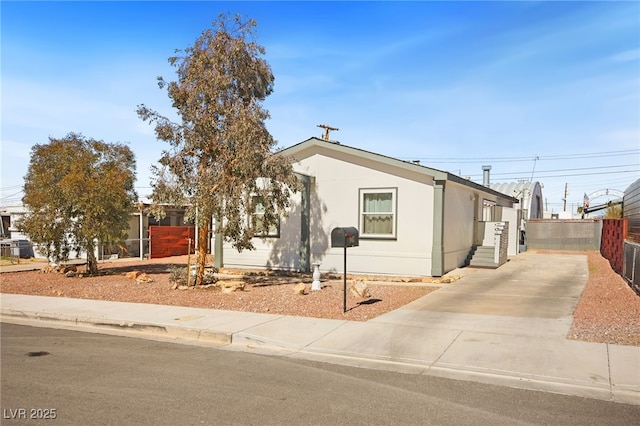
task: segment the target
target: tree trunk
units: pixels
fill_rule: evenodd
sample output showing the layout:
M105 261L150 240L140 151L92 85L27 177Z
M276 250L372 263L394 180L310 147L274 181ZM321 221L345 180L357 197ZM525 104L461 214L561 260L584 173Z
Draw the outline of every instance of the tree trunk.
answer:
M195 285L202 285L204 281L204 276L205 268L207 257L207 249L209 233L209 229L211 222L211 218L207 216L207 218L202 226L200 226L199 231L197 245L197 252L198 254L197 259L196 280Z
M87 255L88 271L90 275L97 275L98 273L98 266L93 247L88 247L87 250Z

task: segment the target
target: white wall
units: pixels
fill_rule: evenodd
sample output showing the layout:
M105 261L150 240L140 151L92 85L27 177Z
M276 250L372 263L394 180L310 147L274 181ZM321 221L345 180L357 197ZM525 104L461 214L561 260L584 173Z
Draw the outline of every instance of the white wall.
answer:
M363 274L416 275L428 276L431 271L431 255L433 235L433 190L429 176L358 158L349 158L342 154L330 153L331 157L317 154L309 156L294 164L294 171L316 178L311 187L311 218L310 229L311 263L319 262L321 273L330 271L342 273L344 265L344 248L330 248L330 233L336 227L352 226L360 229L359 216L359 189L372 188L397 188L396 240L376 240L361 238L359 247L347 248L347 272ZM281 238L264 241L255 239L256 250L239 254L229 246L225 245L224 266L265 267L295 269L299 268L300 214L300 194L297 194L288 219L282 219Z
M508 256L515 256L518 254L519 246L519 229L520 225L518 222L518 209L514 208L506 208L506 207L502 209L502 216L501 220L509 223L509 228L508 245L507 252Z
M360 159L343 159L316 155L301 162L297 165L303 173L313 174L316 178L315 190L321 207L321 215L316 215L311 219L317 222L311 228L323 230L323 234L315 244L312 236L312 261L322 262L321 270L343 272L344 250L340 248L331 248L329 238L332 229L336 227L353 226L361 230L359 211L360 189L381 188L396 188L396 238L392 240L388 239L368 239L361 236L359 246L347 249L347 269L349 273L408 275L429 275L431 268L431 252L433 236L433 187L424 183L425 176L401 173L393 167L380 164L370 164Z
M473 244L474 234L474 219L478 203L482 203L482 196L478 196L473 189L451 182L447 182L445 189L445 201L444 236L443 240L444 246L444 259L443 272L446 273L465 264L471 248Z
M301 199L301 193L292 194L291 205L286 215L281 215L280 228L280 237L257 238L253 239L255 250L245 250L240 253L229 243L224 243L224 265L234 267L257 268L267 268L289 270L300 270L300 257Z

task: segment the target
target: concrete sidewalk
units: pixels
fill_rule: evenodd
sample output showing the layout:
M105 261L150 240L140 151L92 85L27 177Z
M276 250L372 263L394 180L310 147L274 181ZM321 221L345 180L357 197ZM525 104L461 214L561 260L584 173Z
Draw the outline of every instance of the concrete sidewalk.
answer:
M585 256L522 254L497 270L465 269L461 280L440 289L404 307L366 322L358 322L155 305L1 294L2 321L34 325L50 326L200 344L214 344L227 349L435 376L602 399L640 405L640 347L581 342L566 339L573 311L586 282L587 265Z

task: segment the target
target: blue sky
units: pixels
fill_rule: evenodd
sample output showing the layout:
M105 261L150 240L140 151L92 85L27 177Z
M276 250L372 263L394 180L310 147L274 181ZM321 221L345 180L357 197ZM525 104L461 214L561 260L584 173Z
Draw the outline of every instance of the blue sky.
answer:
M264 104L271 114L267 127L282 148L322 134L316 124L328 124L341 129L330 136L344 144L446 170L482 182L482 164L492 164L492 182L507 182L532 178L543 183L548 210L562 211L565 182L568 188L567 210L582 204L583 195L606 189L623 191L640 176L640 2L120 2L1 2L1 206L18 203L31 147L74 131L103 141L127 143L137 155L139 196L149 195L150 165L156 162L166 145L155 140L152 128L135 115L136 106L142 103L168 115L173 114L166 92L157 88L156 77L175 80L175 71L166 60L177 49L187 48L221 12L239 13L258 20L257 34L276 79L274 92Z

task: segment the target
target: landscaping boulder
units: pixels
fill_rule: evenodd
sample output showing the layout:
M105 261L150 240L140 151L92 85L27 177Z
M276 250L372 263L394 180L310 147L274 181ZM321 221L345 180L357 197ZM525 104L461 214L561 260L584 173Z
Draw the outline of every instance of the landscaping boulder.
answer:
M294 293L300 295L306 295L307 293L307 289L305 284L303 283L298 283L294 288Z
M350 290L353 295L357 297L364 298L370 298L371 294L370 290L365 282L361 280L357 280L350 286Z

